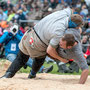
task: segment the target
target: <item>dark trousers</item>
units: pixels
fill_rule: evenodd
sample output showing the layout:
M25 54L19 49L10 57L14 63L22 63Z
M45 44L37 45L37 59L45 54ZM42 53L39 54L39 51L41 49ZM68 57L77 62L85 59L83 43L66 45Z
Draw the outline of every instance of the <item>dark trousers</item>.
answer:
M37 73L38 72L40 68L43 64L45 60L45 58L36 58L33 60L32 69L33 71Z
M26 55L22 52L20 50L16 58L12 63L6 72L11 72L12 74L12 78L18 70L19 70L25 65L29 58L29 55ZM32 70L37 73L38 72L40 68L43 64L45 60L45 58L35 58L32 65Z
M16 58L12 63L6 72L11 72L12 74L13 77L17 71L21 69L19 68L21 68L25 65L29 58L29 55L25 55L23 52L19 51L19 53L18 53Z

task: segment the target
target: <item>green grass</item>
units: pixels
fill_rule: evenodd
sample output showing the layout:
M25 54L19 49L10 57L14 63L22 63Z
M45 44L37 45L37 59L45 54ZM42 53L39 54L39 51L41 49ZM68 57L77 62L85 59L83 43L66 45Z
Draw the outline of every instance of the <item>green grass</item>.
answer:
M57 72L58 69L57 64L51 63L47 64L45 61L44 66L46 67L50 67L48 66L53 65L53 69L50 73L54 74L65 75L80 75L82 71L80 70L79 69L79 73L73 72L75 73L63 73ZM19 73L30 73L31 68L29 67L26 68L28 69L21 68L19 71ZM1 62L2 60L2 66L3 66L6 60L4 59L0 59ZM90 65L89 68L90 70ZM89 74L90 76L90 73Z
M44 66L46 67L50 67L48 66L53 65L54 68L53 69L50 73L54 74L65 75L80 75L82 71L80 70L79 69L79 73L73 72L75 73L63 73L57 72L58 68L56 64L52 63L47 64L45 61ZM28 67L27 69L21 68L20 71L21 73L25 72L23 73L29 73L31 69L31 68ZM90 69L90 66L89 67ZM89 73L89 75L90 75L90 74Z

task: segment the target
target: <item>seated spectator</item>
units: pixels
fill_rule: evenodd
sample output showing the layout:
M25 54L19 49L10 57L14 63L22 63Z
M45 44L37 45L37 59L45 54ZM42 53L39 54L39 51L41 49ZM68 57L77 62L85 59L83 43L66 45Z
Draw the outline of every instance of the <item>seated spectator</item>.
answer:
M23 13L23 9L22 11L21 9L17 11L18 15L18 19L17 17L18 22L21 20L26 20L26 17ZM20 25L23 27L25 27L27 23L25 22L20 22Z
M54 9L54 7L55 9L58 3L58 1L56 0L50 0L50 7Z
M82 41L81 42L83 46L82 47L83 52L85 53L87 49L87 46L84 45L89 43L88 42L87 39L89 38L87 36L83 36Z
M88 28L84 33L84 34L89 35L90 35L90 28Z
M90 37L89 40L89 46L88 46L85 54L87 55L87 62L89 66L90 64Z
M12 20L12 19L15 15L15 11L14 10L10 10L8 13L9 15L7 20L8 22Z
M23 14L26 15L29 13L29 12L24 4L22 4L21 7L23 11Z
M27 16L27 14L30 12L26 9L28 8L23 8L23 14Z
M89 21L90 17L88 20L88 28L86 28L86 32L85 30L84 34L89 35L90 35L90 19Z
M90 47L89 45L85 54L88 56L90 55Z
M7 16L0 8L0 21L6 21L7 20Z
M8 14L8 12L7 7L3 7L3 11L7 16Z
M0 25L2 29L3 30L8 27L7 21L2 21L1 20Z
M80 15L82 15L85 20L86 18L86 17L88 14L88 10L86 6L87 5L83 5L81 10Z

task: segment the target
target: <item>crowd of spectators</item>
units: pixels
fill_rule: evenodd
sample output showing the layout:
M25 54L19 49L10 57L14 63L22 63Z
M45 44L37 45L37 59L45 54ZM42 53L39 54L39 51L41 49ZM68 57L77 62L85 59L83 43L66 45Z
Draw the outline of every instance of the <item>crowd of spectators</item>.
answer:
M81 41L83 49L83 52L86 53L87 56L89 56L89 59L87 60L90 60L90 0L17 0L17 3L13 4L9 1L11 0L7 0L7 2L6 2L3 0L2 1L1 3L0 1L0 36L2 36L5 31L10 29L9 28L12 26L12 23L17 23L19 25L19 29L23 32L21 33L25 33L25 32L28 28L28 26L32 27L38 22L34 21L36 22L30 22L30 20L38 20L38 21L40 20L47 15L53 12L64 9L65 8L70 7L74 9L74 14L80 14L82 16L85 23L82 29L82 41ZM21 22L21 20L24 21L26 22Z
M28 23L20 23L20 20L31 20L31 19L35 20L39 20L46 16L47 15L51 13L56 11L61 10L69 6L69 7L74 8L74 12L75 14L79 14L84 18L82 19L86 22L85 29L83 29L84 34L90 33L90 28L89 30L90 24L90 1L88 0L17 0L17 3L16 4L12 4L9 0L6 1L9 1L9 2L5 2L6 0L4 0L4 1L2 0L2 2L0 2L0 21L4 21L3 20L8 22L12 21L13 22L19 23L21 27L22 25L23 29L27 24Z

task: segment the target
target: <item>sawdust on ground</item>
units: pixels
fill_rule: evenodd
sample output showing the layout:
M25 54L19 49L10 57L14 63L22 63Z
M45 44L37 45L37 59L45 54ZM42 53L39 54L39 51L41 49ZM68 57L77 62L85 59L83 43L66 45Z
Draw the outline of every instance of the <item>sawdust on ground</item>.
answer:
M78 83L80 76L81 75L60 75L44 73L40 74L37 74L37 77L34 79L28 79L27 76L28 78L28 74L22 73L18 73L12 78L6 79L2 78L4 79L0 79L0 90L90 90L90 75L88 78L85 84L84 85L78 84ZM5 72L10 64L10 62L6 62L6 64L4 61L3 66L0 62L0 76L2 76Z

